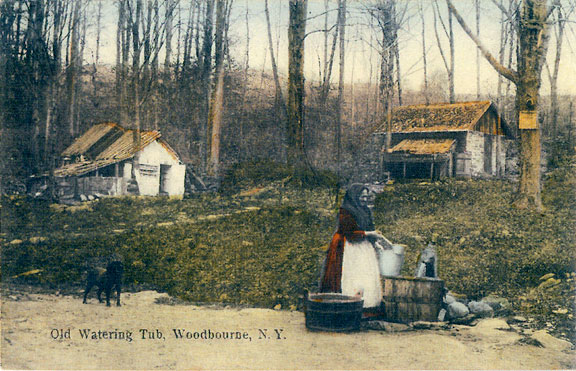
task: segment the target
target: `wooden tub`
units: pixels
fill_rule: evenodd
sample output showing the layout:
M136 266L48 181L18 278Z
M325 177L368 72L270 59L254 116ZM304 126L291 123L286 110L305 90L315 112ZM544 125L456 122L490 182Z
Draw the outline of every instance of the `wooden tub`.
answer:
M306 327L311 330L336 332L353 331L359 331L362 314L363 300L359 297L348 296L337 293L310 293L306 295L305 315Z
M439 279L407 277L393 276L382 276L384 315L386 321L406 323L417 321L438 321L438 315L442 307L444 292L444 281Z

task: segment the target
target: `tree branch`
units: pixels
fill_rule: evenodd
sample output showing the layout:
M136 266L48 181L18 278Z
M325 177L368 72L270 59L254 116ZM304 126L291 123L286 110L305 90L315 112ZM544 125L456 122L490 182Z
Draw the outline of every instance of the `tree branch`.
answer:
M486 48L481 42L474 34L467 25L454 6L451 0L446 0L449 7L453 14L456 18L458 22L467 35L471 38L487 60L497 72L512 82L517 83L519 79L518 72L507 68L499 63Z

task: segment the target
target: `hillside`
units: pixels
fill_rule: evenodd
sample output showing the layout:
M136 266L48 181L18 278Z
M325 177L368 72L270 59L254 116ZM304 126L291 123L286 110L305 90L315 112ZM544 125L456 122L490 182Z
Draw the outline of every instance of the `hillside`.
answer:
M107 255L116 252L122 256L126 267L125 280L128 285L145 285L192 302L218 302L270 308L281 304L282 308L299 309L302 291L315 288L324 252L336 225L333 189L320 186L302 187L301 180L282 172L281 167L276 170L244 172L245 178L221 194L201 194L182 200L159 198L129 198L103 199L74 206L64 206L20 197L4 198L2 202L2 281L57 287L80 285L85 261L90 257ZM439 257L439 271L448 288L471 299L477 299L491 294L507 298L516 312L532 316L537 327L547 328L562 337L574 339L574 280L576 209L574 194L576 179L573 167L556 171L547 176L542 194L546 211L541 214L510 208L513 185L502 181L472 181L452 180L434 183L389 184L376 199L375 224L391 241L408 245L403 274L412 275L418 253L430 240L436 244Z

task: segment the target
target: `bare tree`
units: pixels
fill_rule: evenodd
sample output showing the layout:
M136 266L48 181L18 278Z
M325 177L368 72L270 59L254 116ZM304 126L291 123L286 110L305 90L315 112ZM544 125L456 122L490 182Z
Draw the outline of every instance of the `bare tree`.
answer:
M286 114L286 107L279 78L278 69L276 62L272 36L271 29L270 17L268 4L268 0L265 0L264 4L265 8L265 13L267 25L267 31L270 55L271 59L272 69L275 86L275 104L278 109L279 107L285 116Z
M421 20L422 28L421 36L422 42L422 49L423 69L424 95L426 104L430 103L429 95L428 82L428 77L427 68L428 70L427 61L426 36L425 29L426 29L424 13L422 2L423 1L419 1L419 12Z
M288 88L288 97L287 110L288 114L287 127L287 159L289 165L298 166L302 166L305 164L304 141L303 129L304 125L304 82L305 82L303 69L304 65L304 43L306 31L307 0L289 0L289 17L288 38L289 42L288 51L289 65Z
M210 134L210 155L208 171L209 175L217 177L219 173L220 155L220 140L222 121L223 102L224 90L224 60L226 51L225 48L225 30L227 23L227 7L226 0L217 0L216 7L215 47L215 53L214 57L215 67L215 86L212 92L210 103L208 119L208 126Z
M454 79L455 73L455 57L454 59L455 52L454 39L452 23L452 13L450 9L448 11L448 25L447 27L441 15L440 9L437 0L435 0L433 5L434 17L434 30L438 48L448 77L449 89L449 101L454 104L455 100ZM437 21L439 20L449 44L449 50L450 60L447 59L446 54L442 45L438 30Z
M574 4L567 9L565 9L559 0L554 0L555 15L554 19L555 45L555 57L552 72L549 66L546 62L546 67L550 84L550 126L552 139L557 136L558 118L559 109L558 108L558 79L563 42L565 29L567 20L574 11Z
M548 46L547 19L550 13L546 4L545 0L527 0L523 2L520 15L518 38L518 71L512 70L500 64L473 33L459 14L451 1L447 0L449 6L463 29L474 42L494 69L516 85L516 109L518 117L520 137L520 180L515 205L521 208L532 208L538 210L542 209L540 189L540 156L541 152L540 131L537 118L538 110L538 99L541 82L541 73Z
M345 40L346 18L346 0L339 0L338 5L339 5L338 16L339 40L339 76L338 95L336 129L336 144L337 154L336 159L338 179L340 179L341 171L341 136L342 132L343 110L344 98L343 100L344 88L345 51Z

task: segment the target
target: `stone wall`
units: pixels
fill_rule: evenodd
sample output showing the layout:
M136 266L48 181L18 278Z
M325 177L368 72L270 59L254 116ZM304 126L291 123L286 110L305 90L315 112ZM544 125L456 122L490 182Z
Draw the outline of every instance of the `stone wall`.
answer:
M468 132L466 138L466 151L470 156L470 165L469 169L470 173L469 175L473 177L479 177L484 175L484 147L485 141L484 134L479 132Z

